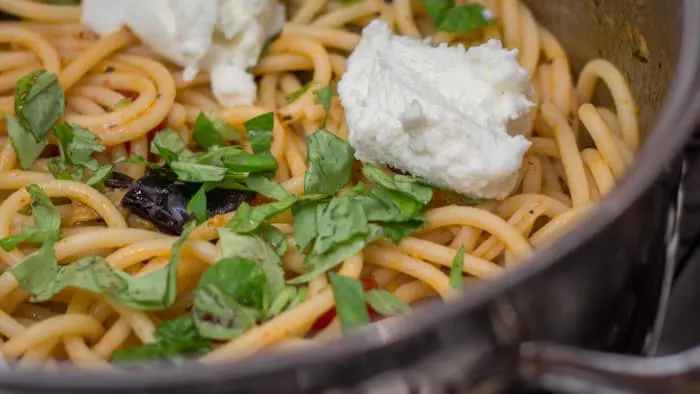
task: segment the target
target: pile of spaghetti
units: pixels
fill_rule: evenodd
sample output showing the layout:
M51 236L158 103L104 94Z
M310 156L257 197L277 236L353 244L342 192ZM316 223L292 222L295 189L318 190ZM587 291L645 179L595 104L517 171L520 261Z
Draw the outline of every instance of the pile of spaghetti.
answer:
M84 368L113 368L116 362L192 358L208 364L241 358L266 349L312 345L384 317L409 313L413 304L432 297L448 298L476 281L497 277L558 237L611 190L627 170L640 143L634 100L621 73L606 60L591 60L574 79L566 52L519 0L458 1L453 7L486 6L498 22L469 31L441 31L425 10L408 0L311 0L288 3L289 18L280 36L270 42L255 69L260 99L254 107L221 108L213 96L205 73L186 83L180 68L154 55L125 28L100 39L80 23L81 7L26 0L0 0L0 10L20 19L0 23L0 110L3 115L0 142L0 348L5 359L18 365L51 368L64 360ZM536 88L537 114L528 138L532 141L516 190L504 201L481 201L434 188L417 178L355 161L347 141L348 130L334 86L344 73L347 57L359 40L359 28L380 17L399 34L470 46L494 37L519 50L519 62L530 72ZM615 99L611 109L590 103L601 80Z

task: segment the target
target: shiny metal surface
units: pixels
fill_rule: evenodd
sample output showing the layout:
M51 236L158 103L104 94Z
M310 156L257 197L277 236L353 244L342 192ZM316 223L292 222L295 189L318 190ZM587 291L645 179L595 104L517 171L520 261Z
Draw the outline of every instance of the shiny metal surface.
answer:
M700 0L529 0L538 18L562 39L577 68L587 59L605 55L623 69L634 83L644 130L652 131L636 163L616 191L602 203L598 211L566 237L493 283L479 285L450 304L430 304L411 317L387 321L359 332L342 341L291 354L262 354L236 364L211 366L190 365L177 369L147 369L116 375L64 370L57 372L0 371L0 390L15 393L93 394L130 393L247 393L366 392L399 393L496 392L523 377L537 384L544 375L522 366L533 366L536 352L522 353L521 343L540 341L603 349L626 349L643 342L646 330L653 325L666 266L666 232L674 206L680 174L680 153L700 115L697 74L700 68ZM632 343L621 342L619 332L633 323L646 328L633 337Z

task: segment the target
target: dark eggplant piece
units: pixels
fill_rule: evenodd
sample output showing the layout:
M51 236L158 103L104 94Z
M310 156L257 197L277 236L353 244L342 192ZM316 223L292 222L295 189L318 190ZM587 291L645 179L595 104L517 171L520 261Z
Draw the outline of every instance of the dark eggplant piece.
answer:
M184 225L191 219L191 215L187 212L187 204L200 188L202 184L181 182L173 172L168 169L150 169L145 176L135 182L122 199L122 206L128 208L139 217L152 223L162 232L175 235L179 235L183 230ZM256 194L248 191L215 189L207 193L207 217L234 211L244 202L252 200Z
M107 179L104 182L105 187L116 189L127 189L131 187L135 180L129 176L125 174L118 172L112 172L111 176Z

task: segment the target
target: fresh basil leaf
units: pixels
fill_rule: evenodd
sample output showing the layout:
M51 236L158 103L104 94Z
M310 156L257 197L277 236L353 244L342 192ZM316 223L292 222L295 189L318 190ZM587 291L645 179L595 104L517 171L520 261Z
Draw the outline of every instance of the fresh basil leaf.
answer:
M258 153L269 152L272 141L273 130L274 126L274 116L272 112L263 114L251 119L244 123L244 126L247 132L249 142L254 153Z
M410 176L394 174L389 174L378 167L370 164L365 164L362 168L363 175L370 181L387 189L404 194L423 204L427 204L432 200L433 190L430 186L425 184L422 180Z
M256 231L264 221L268 220L278 215L291 208L297 201L297 197L291 196L283 199L277 202L253 207L246 203L241 204L232 218L225 226L237 233L250 233Z
M16 118L10 115L5 115L5 122L10 141L16 153L20 167L23 169L29 169L34 162L39 158L48 144L48 139L43 139L37 142L32 134L29 133Z
M327 130L321 129L307 137L308 167L305 177L305 193L309 194L314 193L330 195L334 194L344 187L351 179L354 161L354 150L350 145Z
M248 188L250 190L269 198L280 200L290 197L290 194L276 181L260 176L250 176L245 180L245 184Z
M298 288L298 289L295 295L289 303L285 309L285 311L287 311L291 310L300 304L306 301L308 297L308 293L309 293L308 287L304 286L305 287Z
M240 142L244 139L242 135L232 126L224 119L216 113L212 112L207 115L208 118L219 135L226 141Z
M191 316L187 315L178 319L161 323L156 328L154 335L157 343L147 344L131 348L116 350L112 355L112 361L116 363L122 363L173 358L180 358L186 356L197 356L205 354L211 350L211 346L208 340L200 336Z
M493 18L489 11L482 5L477 3L473 3L453 8L448 11L438 25L438 30L446 32L457 33L466 33L489 26L493 23Z
M461 289L463 285L463 269L465 252L463 247L460 247L455 256L452 262L451 267L449 281L450 286L455 289Z
M325 87L314 91L314 95L316 96L316 103L321 104L324 109L325 113L324 118L321 123L321 129L325 129L326 127L329 114L331 106L333 91L333 86L329 85Z
M365 296L362 284L360 281L330 272L329 277L332 291L335 301L337 315L344 331L369 324L371 322L369 314L367 310Z
M277 170L278 164L274 157L268 153L252 154L241 150L239 153L234 155L232 154L222 156L223 165L228 169L235 172L261 173L272 173Z
M60 214L45 192L38 185L30 185L25 188L31 197L31 211L35 222L34 226L25 226L21 234L10 236L0 240L0 247L7 251L13 250L20 244L24 242L37 243L50 243L52 244L60 239L60 229L61 221Z
M203 182L218 182L223 180L226 174L226 169L224 168L184 161L174 161L169 164L171 169L181 181L198 183Z
M288 305L295 297L297 292L295 287L291 286L286 286L283 290L279 292L275 298L272 301L268 310L266 314L266 318L270 318L276 316L280 314L285 310Z
M237 302L235 298L227 294L220 288L214 285L208 285L202 287L195 293L193 305L193 317L198 329L199 334L206 338L223 341L233 339L241 335L256 325L257 320L261 317L260 311L254 308L244 306Z
M262 269L267 279L269 290L268 294L271 300L276 294L284 288L284 273L279 256L273 248L259 236L255 235L251 235L237 234L230 230L225 228L218 229L222 258L242 258L253 262Z
M191 157L192 153L187 147L187 146L178 132L170 129L166 129L157 133L151 143L150 149L152 153L161 157L169 164L174 161Z
M288 104L291 104L297 100L303 95L307 92L310 86L310 83L305 83L301 88L294 92L288 95L286 99Z
M304 265L311 268L310 272L287 281L288 284L300 284L305 283L334 268L341 264L346 260L358 253L368 244L381 237L383 233L381 227L374 224L369 224L369 233L357 235L340 244L336 244L333 248L324 254L316 255L309 255L305 260Z
M284 256L288 245L286 235L276 227L271 225L264 224L260 226L258 231L264 240L271 245L277 255L280 257Z
M112 107L117 110L119 109L123 109L129 107L133 102L130 98L126 97L124 97L115 103Z
M195 227L188 225L180 239L173 245L170 263L165 267L143 276L133 277L125 272L112 269L102 257L87 257L67 265L59 266L53 250L53 242L45 242L38 253L28 258L22 263L11 268L10 272L14 275L24 290L32 294L32 302L40 302L48 300L66 287L73 287L100 294L107 294L123 305L139 310L163 310L170 306L175 299L177 282L177 268L180 257L180 247Z
M438 26L442 22L449 11L455 7L455 0L421 0L421 2L428 13Z
M224 257L205 271L200 278L198 285L198 290L208 286L214 286L220 289L227 295L234 298L243 305L254 308L258 310L262 309L264 301L267 296L267 278L264 271L260 265L256 262L244 257Z
M410 220L403 222L396 222L382 223L381 225L385 236L390 239L393 243L398 244L402 240L412 234L416 232L425 222L421 220Z
M315 255L320 255L325 253L331 249L336 245L342 243L359 235L365 235L369 233L369 226L362 205L359 201L346 197L340 197L330 201L323 210L317 210L317 235L312 252Z
M393 294L385 290L370 290L365 295L366 299L369 304L375 311L384 316L394 316L404 314L411 313L411 307L402 300Z
M193 139L201 146L207 149L213 146L225 146L226 142L223 137L216 128L213 123L204 112L200 112L195 121L193 135Z
M198 223L206 222L207 218L207 198L206 194L210 189L211 185L207 183L204 183L190 200L187 205L187 211L197 219Z
M294 206L292 210L294 218L294 232L295 242L299 250L304 253L318 235L317 216L326 209L328 203L311 202L303 202Z
M64 92L55 74L42 70L36 70L24 76L17 82L15 92L15 114L24 128L32 134L36 142L41 142L60 119L65 111L65 101Z
M54 132L59 144L60 154L60 158L69 165L78 166L82 166L93 171L97 170L99 164L93 156L94 152L102 152L106 149L104 145L100 143L98 137L89 130L78 125L66 123L61 123L56 126Z
M105 165L98 168L93 174L85 183L91 186L97 186L101 187L104 181L110 177L114 170L114 165Z

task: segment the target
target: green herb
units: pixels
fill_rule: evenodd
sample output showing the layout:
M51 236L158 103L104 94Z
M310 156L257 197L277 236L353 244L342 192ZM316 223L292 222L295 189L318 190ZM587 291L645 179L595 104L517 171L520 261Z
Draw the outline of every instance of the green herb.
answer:
M193 316L200 335L210 339L227 340L239 336L255 325L261 314L267 294L267 279L262 269L254 262L245 258L236 257L222 259L204 272L198 284L198 289L195 295L193 307Z
M185 161L174 161L169 164L171 169L181 181L198 183L203 182L218 182L223 180L227 172L225 168Z
M331 85L327 85L329 86L314 91L316 98L316 103L321 104L324 109L325 113L324 118L321 124L321 129L325 129L327 122L330 110L333 92L333 89Z
M314 193L330 195L334 194L344 187L351 179L354 161L353 157L354 151L350 145L330 132L322 129L307 137L308 167L305 177L305 193L310 194Z
M25 226L21 234L10 236L0 240L0 247L7 251L13 250L20 244L25 242L38 244L43 243L50 243L57 242L60 238L60 228L61 220L59 212L44 191L38 185L29 185L26 189L31 197L31 209L35 224L34 226Z
M28 132L16 118L10 115L6 115L4 117L7 130L12 145L16 153L20 167L23 169L29 169L34 162L39 158L48 144L48 139L43 139L37 143L33 135Z
M293 92L287 96L287 103L290 104L294 102L307 92L311 84L309 83L305 83L301 88L294 92Z
M234 141L239 142L243 139L239 132L234 128L224 119L214 113L207 114L200 112L195 122L193 136L194 140L201 146L208 149L214 146L225 146L227 141Z
M365 235L369 233L369 226L362 205L359 201L346 197L340 197L332 200L321 209L317 211L317 233L315 243L311 254L319 255L325 253L331 249L336 245L354 237L358 235Z
M150 149L152 153L161 157L169 164L174 161L179 160L183 160L189 158L193 155L178 132L170 129L166 129L157 133L151 143Z
M254 153L262 153L269 152L272 141L274 122L274 116L272 112L263 114L251 119L244 123L244 126L247 132L249 142Z
M291 208L298 200L295 196L289 196L277 202L253 207L246 203L241 204L232 218L225 226L237 233L251 233L255 231L266 221L278 215Z
M191 356L197 356L205 354L211 350L211 346L208 340L200 336L194 323L192 317L188 315L175 320L163 322L157 326L154 335L156 342L154 343L115 351L112 355L112 361L118 363L136 362L149 360L172 359L176 360L188 355Z
M363 175L370 181L387 189L407 196L422 204L427 204L431 201L433 194L432 188L417 178L409 176L394 174L388 174L378 167L370 164L365 164L362 169Z
M65 103L64 91L60 84L56 75L43 70L37 70L24 76L17 82L15 92L15 115L24 128L32 134L36 142L41 142L54 126L64 113Z
M371 320L367 310L365 297L363 287L360 281L333 273L329 273L329 277L332 291L335 301L337 315L340 321L343 330L347 330L369 324Z
M454 8L448 11L444 18L438 25L438 29L445 32L460 33L466 33L489 26L493 23L493 19L489 12L481 4L475 3L469 4Z
M104 181L109 178L114 170L115 166L113 165L105 165L98 168L93 174L85 183L88 185L98 187L102 187Z
M277 182L261 176L251 176L246 179L244 183L250 190L269 198L277 200L283 200L291 195Z
M375 311L384 316L394 316L404 314L411 313L411 307L401 299L386 290L369 290L365 296L369 304Z
M308 291L309 293L308 287L300 287L297 292L290 302L288 304L286 307L285 311L291 310L297 306L305 301L308 297Z
M328 202L311 202L303 202L294 206L292 211L294 218L294 236L296 244L301 252L306 252L309 247L318 234L317 217L326 209Z
M99 142L98 137L89 130L75 124L67 123L60 123L55 126L54 133L58 142L60 155L50 160L48 167L57 179L71 179L79 181L82 180L85 169L95 172L100 168L99 164L93 156L94 152L104 152L105 146ZM97 184L101 180L103 173L107 170L103 169L96 177L91 179L92 184Z
M206 193L211 189L211 184L205 182L199 189L195 195L191 198L187 205L187 211L191 214L197 219L198 223L201 223L207 220L207 198Z
M462 204L466 206L470 206L472 207L480 205L488 201L487 199L479 197L473 196L463 196L462 200Z
M292 286L286 286L283 290L278 293L271 303L266 315L267 318L271 318L280 314L284 311L291 301L293 301L297 293L296 288Z
M113 109L122 109L130 106L133 102L130 98L126 97L124 97L118 101L113 105Z
M162 310L172 305L176 295L177 279L177 269L180 258L180 248L194 228L193 223L189 223L178 240L174 243L169 264L144 276L134 277L122 271L114 270L102 257L87 257L67 265L59 265L53 249L53 242L45 242L40 250L22 263L11 268L10 271L18 281L23 289L31 293L33 302L42 302L48 300L66 287L73 287L99 294L107 294L123 305L139 310Z
M255 235L251 235L237 234L225 228L218 229L222 258L243 258L251 261L258 265L265 274L269 288L269 295L271 299L273 297L284 288L284 271L281 264L280 258L273 248L259 236Z
M449 281L450 286L455 289L461 289L463 285L463 269L465 252L463 247L460 247L455 256L451 264L450 274Z
M493 23L493 19L488 11L481 4L473 3L457 7L454 0L422 0L423 5L428 13L436 23L438 30L446 32L461 33L467 33L477 29L489 26Z
M288 245L286 236L277 227L270 225L263 224L258 231L264 240L271 245L277 255L281 257L285 254Z
M385 236L393 242L397 244L402 240L408 236L416 232L424 223L422 220L419 220L410 220L403 222L396 222L382 223L382 228Z

